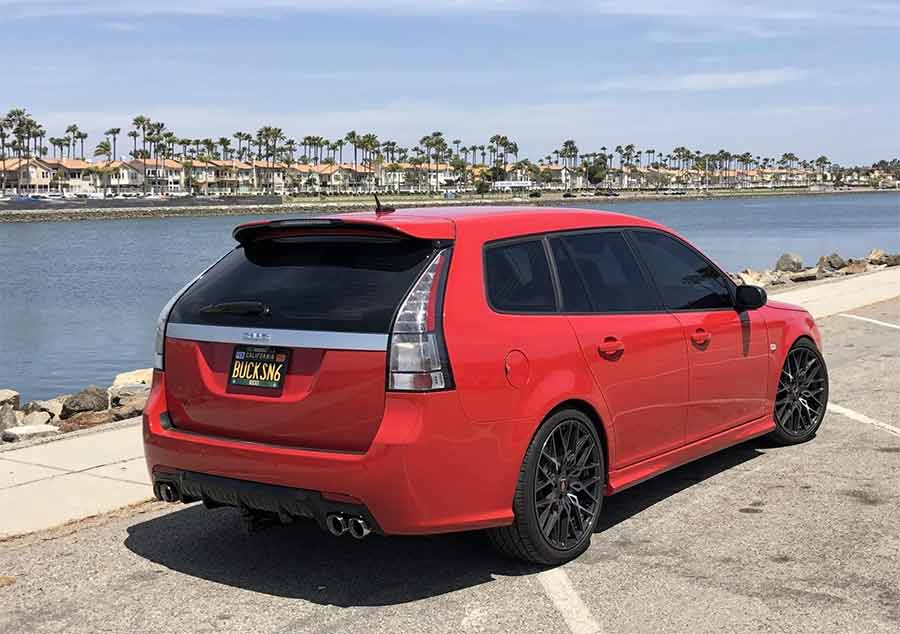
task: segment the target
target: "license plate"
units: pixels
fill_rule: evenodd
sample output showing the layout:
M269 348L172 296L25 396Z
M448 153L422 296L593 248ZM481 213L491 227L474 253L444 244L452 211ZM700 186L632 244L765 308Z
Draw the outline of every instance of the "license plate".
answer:
M289 365L290 351L285 349L254 346L235 346L229 374L228 384L233 385L276 389L282 387Z

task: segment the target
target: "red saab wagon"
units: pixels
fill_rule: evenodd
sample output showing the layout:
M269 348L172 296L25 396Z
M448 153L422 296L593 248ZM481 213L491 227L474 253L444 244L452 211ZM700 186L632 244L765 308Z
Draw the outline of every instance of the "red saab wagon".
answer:
M485 528L503 553L546 564L567 561L587 549L605 497L701 456L764 434L784 444L813 438L824 417L829 385L816 324L806 310L767 299L762 288L735 285L715 264L671 230L641 218L577 209L459 208L395 211L249 223L235 228L236 247L177 294L162 311L158 327L153 388L144 415L144 449L158 498L240 508L250 524L311 518L333 534L425 534Z

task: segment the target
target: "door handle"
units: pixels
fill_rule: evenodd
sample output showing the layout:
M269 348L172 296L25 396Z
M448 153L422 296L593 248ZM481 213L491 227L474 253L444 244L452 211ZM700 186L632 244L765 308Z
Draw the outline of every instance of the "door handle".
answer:
M615 337L606 337L598 346L598 351L600 355L613 355L624 351L624 345L620 340Z
M693 342L698 345L704 345L708 343L712 338L712 334L702 328L698 328L691 336Z

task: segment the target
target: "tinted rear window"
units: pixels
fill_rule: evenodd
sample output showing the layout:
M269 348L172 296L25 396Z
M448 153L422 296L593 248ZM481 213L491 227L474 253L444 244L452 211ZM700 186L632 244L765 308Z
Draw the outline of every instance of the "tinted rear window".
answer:
M236 248L200 280L175 304L170 318L173 322L236 326L252 326L284 329L380 333L389 332L393 315L406 293L423 269L433 251L431 242L405 239L319 238L285 238L259 242ZM269 314L231 314L228 310L215 312L215 305L249 303L261 303Z
M497 310L505 312L548 312L555 311L555 296L548 263L542 241L537 240L490 247L485 253L486 267L486 282L488 295L491 305Z

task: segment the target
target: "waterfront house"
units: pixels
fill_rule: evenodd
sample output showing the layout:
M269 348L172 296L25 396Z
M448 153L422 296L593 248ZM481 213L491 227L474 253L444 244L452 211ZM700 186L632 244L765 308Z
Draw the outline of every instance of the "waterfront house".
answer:
M96 170L96 165L81 159L44 159L45 163L53 169L51 180L51 191L81 195L87 195L93 193L97 190L97 184L98 176Z
M30 158L7 158L0 162L0 189L4 188L4 181L6 191L22 193L47 193L51 191L50 187L54 172L54 168L42 159Z
M449 164L443 163L437 164L424 162L382 163L376 169L363 168L371 171L360 174L358 179L361 184L368 188L378 187L384 191L413 193L430 191L443 188L452 187L458 184L460 177Z
M287 166L281 163L259 160L254 160L251 165L253 171L254 183L256 193L267 193L281 195L285 193L285 171Z
M253 173L253 165L234 159L227 160L211 159L205 162L207 166L206 175L207 181L210 185L208 193L236 195L240 194L244 195L253 193L254 188Z
M119 160L97 163L97 179L98 185L97 190L107 194L131 194L142 191L143 185L142 172L133 165L127 162Z
M155 158L151 159L130 161L130 165L139 171L146 183L145 188L151 193L180 193L186 191L184 167L180 162L170 159Z

